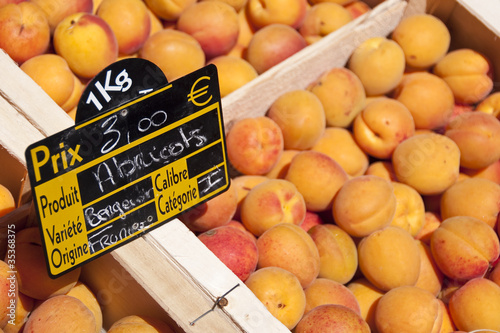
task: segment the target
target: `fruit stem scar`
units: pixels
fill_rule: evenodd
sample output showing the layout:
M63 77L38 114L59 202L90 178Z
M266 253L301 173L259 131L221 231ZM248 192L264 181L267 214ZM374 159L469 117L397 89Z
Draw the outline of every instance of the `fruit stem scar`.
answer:
M189 323L190 326L194 326L195 322L197 321L209 313L215 310L216 306L218 306L223 307L228 305L228 300L224 297L240 285L239 283L238 283L221 296L217 298L212 307L212 308L207 311L194 320Z

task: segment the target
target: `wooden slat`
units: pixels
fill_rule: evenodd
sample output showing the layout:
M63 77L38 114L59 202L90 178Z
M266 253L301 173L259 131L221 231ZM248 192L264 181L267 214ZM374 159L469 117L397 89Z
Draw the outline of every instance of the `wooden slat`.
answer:
M59 132L73 125L73 121L28 75L24 73L14 61L2 50L0 50L1 77L0 82L0 94L2 98L14 108L36 129L46 136ZM32 143L37 140L29 142Z

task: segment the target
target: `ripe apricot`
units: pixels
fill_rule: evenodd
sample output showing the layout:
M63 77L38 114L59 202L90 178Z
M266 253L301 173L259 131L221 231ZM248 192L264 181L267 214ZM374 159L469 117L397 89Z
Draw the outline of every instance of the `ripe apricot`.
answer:
M352 178L345 182L336 195L333 202L332 211L335 223L353 237L363 237L368 235L391 224L396 208L396 199L391 182L378 176L366 175L356 177Z
M365 172L368 167L369 162L369 158L365 151L358 145L352 132L348 129L340 127L327 127L322 135L311 149L325 154L329 156L339 164L349 176L353 177L361 175Z
M55 54L43 54L31 58L19 67L29 76L61 107L69 98L74 89L74 75L63 57Z
M258 30L273 24L281 24L289 26L294 29L298 29L302 24L306 15L308 7L308 4L306 0L293 0L289 1L283 0L248 0L246 6L246 10L249 20L254 27Z
M198 235L198 239L241 280L245 281L251 273L256 270L258 258L258 251L255 238L249 237L247 231L230 226L227 224L219 227L213 228Z
M204 232L217 227L225 225L233 218L238 205L236 188L234 186L230 186L227 190L205 202L179 215L179 219L193 232Z
M437 297L442 288L444 279L444 275L443 274L438 267L432 255L432 252L429 245L421 241L417 240L417 244L420 251L421 262L419 276L415 286L427 290Z
M98 300L95 294L87 285L80 281L78 281L75 286L70 289L65 295L74 297L78 299L91 311L94 316L95 322L95 333L100 333L102 329L103 325L103 321L102 310Z
M216 65L219 81L219 85L221 97L224 97L236 90L257 77L258 75L254 68L244 59L239 57L227 55L221 55L210 60L209 63Z
M489 114L481 112L465 112L453 118L446 126L444 134L455 142L458 146L460 150L460 165L465 168L478 169L486 167L491 164L500 159L500 120Z
M52 43L56 53L63 57L67 62L72 71L78 76L85 79L90 79L96 75L102 70L117 60L119 52L117 39L108 23L103 19L96 15L83 12L78 12L64 18L56 27L53 34Z
M320 258L320 266L319 277L329 279L344 284L350 281L355 274L358 267L358 257L356 245L350 235L336 225L328 223L314 226L308 230L309 235L311 236L317 246Z
M391 225L400 227L408 231L412 236L416 236L424 226L425 220L425 206L421 195L412 187L403 183L397 182L392 182L396 199L396 209L394 217L391 223Z
M493 90L493 82L491 78L491 62L482 54L470 48L463 48L454 50L449 52L440 60L436 64L433 68L434 73L444 79L453 92L456 101L460 103L473 104L480 102Z
M227 152L229 161L236 170L243 174L252 175L263 175L270 171L277 162L284 149L284 144L283 135L280 128L276 122L270 118L265 116L251 118L244 118L236 121L226 135L226 140Z
M342 68L333 68L325 72L316 80L309 85L307 89L311 91L318 96L322 103L325 111L327 126L349 127L356 116L361 112L365 105L366 95L363 85L358 76L349 69L341 67Z
M162 30L150 36L145 42L143 46L139 51L139 57L150 61L157 65L162 70L169 82L173 81L204 66L206 62L206 57L199 43L195 38L188 34L174 29L162 29Z
M357 75L363 84L367 96L378 96L390 93L399 83L403 76L405 68L405 55L400 45L393 40L383 37L371 37L360 44L352 53L347 66L351 70Z
M389 291L381 297L378 303L375 316L376 318L376 327L380 333L406 332L410 333L431 332L438 332L441 327L443 318L442 308L438 300L433 294L426 290L413 286L402 286Z
M172 21L176 21L185 10L198 1L194 0L184 0L180 1L164 0L145 0L146 4L155 15L156 16L163 20Z
M428 245L430 244L430 238L434 230L438 228L442 220L440 214L436 212L430 211L425 211L424 225L420 232L414 237L418 240L422 240L421 241Z
M475 217L484 222L491 227L495 228L499 217L500 209L500 185L490 180L481 178L467 178L455 183L442 194L440 202L440 210L442 219L446 219L455 216L470 216Z
M483 168L477 169L473 169L461 168L461 173L473 178L481 178L490 180L498 184L500 184L500 160L498 160Z
M32 1L25 1L18 3L10 3L0 7L0 48L6 52L14 61L20 64L33 57L45 53L49 49L51 38L49 22L42 8Z
M360 307L360 311L362 317L368 324L372 332L376 332L375 313L378 302L385 292L377 288L369 281L365 277L361 277L352 281L347 284L348 289L353 293L357 300Z
M13 319L9 317L7 323L3 328L3 333L17 333L22 331L29 316L32 312L35 306L35 301L34 299L19 292L18 291L16 301L15 315L14 313L15 318Z
M307 232L313 227L317 225L321 225L325 223L324 219L317 213L308 211L306 211L306 215L303 221L299 226Z
M383 160L376 160L369 164L366 171L365 170L365 175L371 175L378 176L387 180L392 181L397 181L393 166L391 161Z
M311 333L334 332L370 333L370 329L367 323L362 319L360 315L351 309L343 305L335 304L325 304L316 307L304 315L298 324L294 332L297 333Z
M288 25L280 23L275 23L263 27L257 30L252 36L245 53L245 58L256 70L258 74L261 74L295 54L306 47L307 43L297 30Z
M416 129L422 129L435 130L446 125L453 113L455 105L453 93L444 80L436 75L428 72L414 72L405 74L394 91L393 97L406 106L412 115Z
M490 114L494 116L499 119L500 119L500 92L494 92L490 94L484 99L476 106L476 110L482 112Z
M308 44L313 44L329 34L339 29L353 20L353 18L348 10L343 6L339 4L331 2L323 2L312 5L307 11L303 22L299 29L299 31L304 37Z
M286 92L278 97L271 105L266 115L275 121L281 129L283 136L285 149L299 150L303 150L311 148L323 134L325 130L326 121L323 106L318 97L308 90L302 89Z
M19 286L19 291L26 295L35 299L42 300L58 295L62 295L68 292L71 288L75 286L79 278L81 271L81 267L78 267L62 275L55 279L53 279L48 275L46 263L39 227L30 227L18 231L16 235L16 267Z
M118 333L141 332L149 332L154 333L158 332L165 333L174 333L174 330L163 321L155 317L134 315L128 315L117 320L112 324L110 328L107 332L112 333Z
M273 226L257 238L258 258L258 267L280 267L289 271L295 275L299 280L303 288L308 287L318 276L320 269L320 259L318 250L315 243L309 234L297 225L287 223L284 223Z
M290 165L291 161L296 154L300 152L299 150L285 149L282 153L279 159L269 172L265 174L265 177L275 179L285 179L287 173Z
M176 22L176 29L190 35L196 39L199 43L204 52L207 59L211 59L228 53L236 44L239 32L239 21L237 12L232 6L222 1L199 1L188 7L182 12Z
M233 219L241 221L240 211L242 203L244 199L250 190L255 186L269 179L269 178L265 176L253 175L242 175L234 177L231 181L231 185L236 189L237 197L237 208L234 214Z
M414 286L418 279L421 265L420 251L413 237L405 230L398 227L389 226L379 230L375 231L363 238L358 245L358 253L359 267L364 276L378 288L384 291L388 291L401 286Z
M36 307L29 317L24 327L24 331L29 332L38 332L42 333L57 332L65 333L78 332L95 332L96 326L94 315L79 299L71 296L63 295L58 295L49 298Z
M431 67L444 57L448 50L450 45L451 37L450 33L446 25L438 18L430 14L418 14L409 16L400 21L391 34L391 38L400 45L404 53L407 66L416 69L426 69Z
M143 45L149 36L151 29L151 18L148 12L148 9L144 2L139 0L103 0L97 9L96 14L107 22L112 30L117 39L119 54L126 55L130 55L136 53Z
M488 329L498 331L500 330L500 316L497 315L500 311L500 287L496 284L488 279L479 277L471 280L467 282L454 293L449 302L449 307L452 318L458 329L469 332L484 329Z
M351 290L349 289L343 284L333 280L325 278L316 278L311 285L304 289L306 297L306 308L305 313L309 312L315 307L326 304L336 304L343 305L351 309L360 315L360 307L357 300Z
M282 323L290 330L294 328L303 316L306 304L306 298L303 288L298 279L294 274L282 268L276 267L264 267L257 270L251 274L245 282L246 285L266 307L270 313Z
M443 192L458 180L460 164L460 150L454 141L444 135L436 133L427 133L425 134L415 135L403 141L395 148L392 158L392 163L397 180L414 188L418 192L423 195L430 195L439 194Z
M241 221L248 230L257 237L263 234L265 231L278 224L287 223L298 225L305 219L306 207L304 199L302 195L297 189L294 184L286 180L280 179L270 179L253 187L247 194L241 205L240 215Z
M335 196L343 185L348 179L347 174L338 163L328 156L322 153L310 150L300 152L293 157L290 163L285 179L294 184L303 197L306 205L307 210L315 212L330 210Z
M355 118L352 131L357 144L368 154L379 159L390 159L394 150L400 142L414 135L415 131L415 125L412 114L404 104L392 98L380 98L369 103Z
M466 216L455 216L443 220L438 228L432 233L430 245L432 253L437 265L444 274L451 279L464 282L474 278L483 276L487 271L491 263L498 259L500 252L500 242L496 233L491 227L482 221L474 217Z

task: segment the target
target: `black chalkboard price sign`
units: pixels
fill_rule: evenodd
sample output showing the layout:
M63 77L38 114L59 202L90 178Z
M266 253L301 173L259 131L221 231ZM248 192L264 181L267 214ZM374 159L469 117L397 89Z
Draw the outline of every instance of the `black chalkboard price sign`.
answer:
M229 188L228 166L219 88L216 66L209 65L170 83L153 71L144 69L144 75L153 75L147 80L140 76L142 63L128 61L106 69L89 84L80 101L76 125L29 146L25 152L36 212L39 219L49 275L54 278L124 244L223 192ZM130 91L136 91L134 98L130 96Z

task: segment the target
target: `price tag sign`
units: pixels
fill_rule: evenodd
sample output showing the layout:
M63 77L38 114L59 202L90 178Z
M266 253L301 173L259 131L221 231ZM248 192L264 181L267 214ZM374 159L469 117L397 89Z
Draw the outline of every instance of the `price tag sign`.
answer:
M154 89L148 89L129 101L121 100L118 106L107 109L100 103L102 111L83 118L74 126L29 146L25 152L35 205L44 245L49 275L54 278L126 243L146 232L174 218L183 212L227 190L229 186L228 166L217 72L215 65L209 65L182 78ZM126 67L118 72L121 89L130 85L129 89L133 89L135 77L129 74ZM92 86L82 101L97 108L97 99L106 95L91 94L98 87ZM102 74L104 81L91 81L106 89L106 74L112 79L113 72Z

